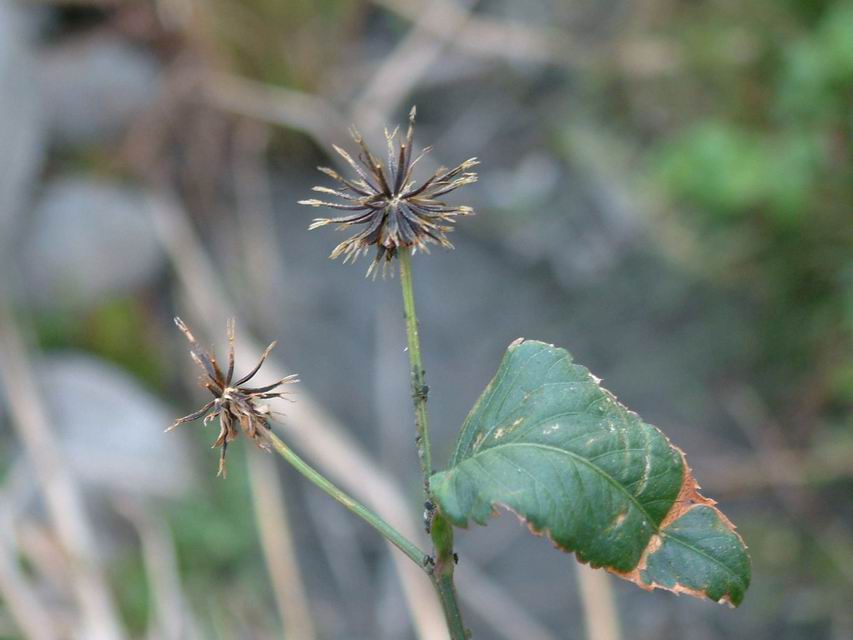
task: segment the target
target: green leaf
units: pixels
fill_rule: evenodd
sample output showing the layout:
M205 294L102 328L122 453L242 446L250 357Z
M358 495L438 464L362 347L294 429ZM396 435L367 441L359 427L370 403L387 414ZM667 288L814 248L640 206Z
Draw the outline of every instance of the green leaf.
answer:
M511 511L526 522L533 533L546 535L559 549L575 553L580 561L604 568L649 590L659 588L739 605L750 582L750 563L743 541L713 501L701 495L681 452L658 430L621 405L585 368L574 363L567 351L540 342L519 340L511 344L497 373L463 424L448 469L431 476L431 489L442 513L456 526L465 527L470 519L483 525L500 507Z

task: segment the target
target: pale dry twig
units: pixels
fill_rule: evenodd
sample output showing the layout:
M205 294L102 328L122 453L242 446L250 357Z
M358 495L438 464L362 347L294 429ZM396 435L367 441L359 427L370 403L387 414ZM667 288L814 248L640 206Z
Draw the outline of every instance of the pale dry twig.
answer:
M316 636L309 603L301 573L285 499L276 470L274 458L252 449L248 454L248 464L250 487L258 531L283 628L284 636L290 640L313 640Z
M32 463L46 503L49 516L61 541L74 575L71 587L82 613L83 636L95 640L123 638L125 634L108 584L103 573L94 534L87 516L79 486L66 465L51 429L48 415L39 395L37 381L23 340L4 291L0 291L0 367L0 380L3 384L15 429Z

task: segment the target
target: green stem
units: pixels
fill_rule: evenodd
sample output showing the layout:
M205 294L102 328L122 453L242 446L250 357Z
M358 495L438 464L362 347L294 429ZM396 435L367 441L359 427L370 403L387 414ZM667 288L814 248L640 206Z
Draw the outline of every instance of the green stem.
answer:
M435 557L432 578L439 595L452 640L464 640L468 638L458 603L453 577L456 561L456 557L453 551L453 525L439 512L435 512L431 523L430 532L435 552Z
M400 274L404 306L404 315L407 333L411 386L415 412L417 450L421 468L425 502L430 499L429 479L432 474L431 451L426 404L427 402L428 388L425 383L425 372L422 361L413 290L410 251L402 248L399 252Z
M445 615L446 620L450 634L451 640L466 640L470 638L463 622L461 612L459 607L452 575L448 576L437 576L434 580Z
M291 449L272 432L268 431L268 435L274 449L303 476L323 491L370 525L417 564L425 568L429 564L427 554L371 510L345 493L308 464Z
M400 272L411 374L411 384L417 433L416 440L423 481L424 498L428 505L433 505L429 481L432 474L431 453L427 412L428 388L425 383L425 372L422 360L412 282L411 255L409 249L403 249L399 252ZM429 527L434 549L434 564L431 577L440 599L452 640L465 640L468 636L464 626L453 580L455 557L453 549L453 527L439 511L430 514L431 520Z

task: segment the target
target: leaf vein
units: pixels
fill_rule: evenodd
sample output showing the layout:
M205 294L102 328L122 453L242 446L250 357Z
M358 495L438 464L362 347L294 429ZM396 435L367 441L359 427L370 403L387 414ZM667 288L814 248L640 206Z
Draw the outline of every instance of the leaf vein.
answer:
M724 563L691 544L676 534L669 534L662 531L661 535L672 540L693 551L697 554L705 558L711 562L721 567L735 579L744 590L747 586L743 579L732 569Z
M623 493L648 520L654 528L655 532L659 532L658 525L659 523L655 521L636 497L604 470L590 462L589 460L576 453L548 445L536 443L510 443L490 448L486 451L495 451L498 449L511 446L516 447L528 447L539 448L565 455L582 464L587 466ZM472 460L486 452L482 451L468 458ZM478 465L482 466L482 463L478 461Z

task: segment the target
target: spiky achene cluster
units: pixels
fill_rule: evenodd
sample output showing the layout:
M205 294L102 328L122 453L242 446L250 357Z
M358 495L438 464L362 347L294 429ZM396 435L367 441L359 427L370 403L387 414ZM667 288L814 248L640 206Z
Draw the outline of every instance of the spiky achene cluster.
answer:
M225 457L228 444L239 436L238 425L245 436L264 449L270 448L266 432L270 429L268 418L270 411L269 406L261 401L273 398L285 398L285 393L278 388L282 385L298 381L296 375L291 375L263 387L248 387L244 385L257 374L276 342L272 342L264 351L257 365L243 377L234 380L234 359L235 327L233 319L227 323L228 353L227 371L223 373L214 355L201 349L192 333L183 321L176 317L175 323L191 344L190 355L205 373L200 384L213 395L214 399L197 411L176 420L169 431L184 423L190 422L202 417L205 425L219 417L221 430L212 448L221 447L218 475L226 476Z
M335 144L334 149L353 169L358 177L347 179L326 166L318 169L337 182L338 188L314 187L314 191L338 197L343 202L328 202L316 199L302 200L300 204L355 212L344 217L315 219L309 230L335 223L341 228L359 225L362 229L336 247L330 257L345 256L344 263L368 252L370 245L376 245L378 251L367 273L373 273L378 264L388 265L400 248L428 251L429 243L453 248L445 234L453 229L452 223L456 216L473 214L471 207L447 205L440 197L462 186L475 182L478 174L468 171L479 163L476 158L470 158L452 169L440 168L418 187L412 177L412 169L429 150L429 146L413 159L413 130L416 112L414 106L410 113L407 135L398 139L398 129L385 133L388 150L386 165L371 153L360 133L354 128L350 131L361 151L356 159Z

